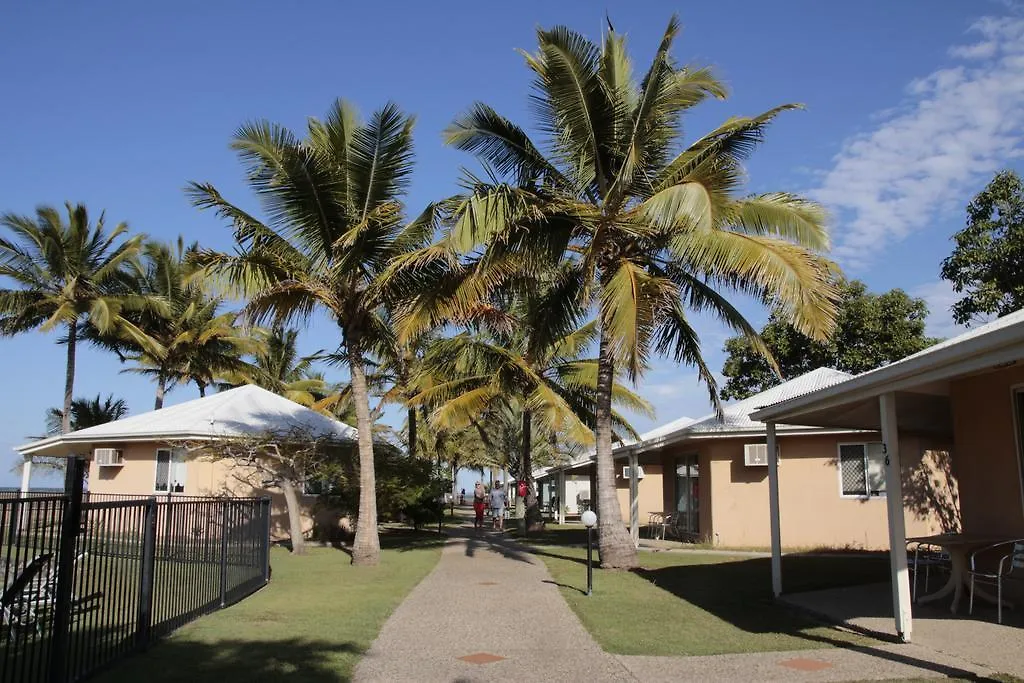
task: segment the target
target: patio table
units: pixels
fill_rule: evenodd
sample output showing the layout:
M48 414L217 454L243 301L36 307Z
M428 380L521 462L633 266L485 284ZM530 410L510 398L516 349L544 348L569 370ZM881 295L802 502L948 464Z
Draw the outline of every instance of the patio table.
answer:
M968 533L945 533L936 535L906 538L907 542L927 543L941 546L949 555L951 563L950 578L944 586L935 592L917 599L919 603L926 603L941 599L953 594L950 612L956 613L964 591L964 587L969 585L969 557L971 552L982 547L1003 541L1006 538ZM974 595L992 603L997 603L996 597L976 587Z

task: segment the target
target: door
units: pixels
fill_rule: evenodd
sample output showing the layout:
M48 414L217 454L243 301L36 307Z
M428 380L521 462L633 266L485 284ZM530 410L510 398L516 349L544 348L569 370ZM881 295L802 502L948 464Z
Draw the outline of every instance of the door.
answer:
M675 466L676 474L675 480L676 502L676 510L679 515L678 529L682 532L696 536L700 534L700 514L699 497L700 493L698 456L694 453L676 458Z

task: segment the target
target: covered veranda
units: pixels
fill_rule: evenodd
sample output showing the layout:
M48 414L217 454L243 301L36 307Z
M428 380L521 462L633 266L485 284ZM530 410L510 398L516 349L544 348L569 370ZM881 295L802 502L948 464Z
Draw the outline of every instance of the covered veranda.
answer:
M777 597L783 590L782 542L785 519L779 503L779 465L776 446L776 423L787 423L879 431L882 436L885 468L891 572L891 602L895 636L910 642L913 626L904 516L905 481L901 475L901 436L925 436L949 443L950 460L959 491L960 537L965 539L1006 540L1024 538L1024 492L1020 445L1021 412L1024 407L1024 311L1019 311L894 363L843 382L753 412L750 418L767 423L772 554L772 590ZM951 579L948 589L954 596L951 607L955 612L963 586ZM957 579L957 562L964 563L964 556L953 555L953 575Z

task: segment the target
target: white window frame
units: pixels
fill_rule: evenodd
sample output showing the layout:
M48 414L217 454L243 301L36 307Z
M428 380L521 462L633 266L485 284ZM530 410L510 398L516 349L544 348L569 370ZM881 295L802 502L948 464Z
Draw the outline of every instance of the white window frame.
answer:
M185 449L175 448L157 448L154 458L154 485L153 489L155 493L166 495L184 495L187 485L187 453ZM168 453L168 471L167 490L161 490L157 488L157 479L159 468L159 462L160 454L165 452ZM172 486L175 481L174 475L176 470L175 464L181 467L180 471L182 476L179 482L182 486L183 491L177 492L172 490ZM174 458L176 451L180 456L180 461L176 462Z
M887 477L887 471L883 464L882 474L885 478L886 490L872 496L869 486L869 452L868 445L881 442L838 442L836 448L836 471L838 491L840 498L852 500L886 500L888 484ZM844 492L842 472L842 446L861 446L863 451L866 492L862 494L848 494Z

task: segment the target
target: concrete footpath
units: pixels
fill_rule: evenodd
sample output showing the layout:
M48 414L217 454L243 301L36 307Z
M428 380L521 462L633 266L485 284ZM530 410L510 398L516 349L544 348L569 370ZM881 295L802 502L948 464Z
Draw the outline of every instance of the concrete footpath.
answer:
M532 681L745 681L837 681L902 678L985 677L994 673L914 645L902 645L692 657L650 657L613 655L603 652L569 608L541 561L493 532L465 528L452 531L436 569L418 585L392 615L355 671L356 682L387 681L455 681L462 683L499 680ZM622 615L623 619L642 619L643 606L638 604L636 613Z

